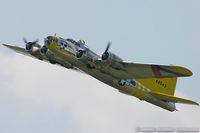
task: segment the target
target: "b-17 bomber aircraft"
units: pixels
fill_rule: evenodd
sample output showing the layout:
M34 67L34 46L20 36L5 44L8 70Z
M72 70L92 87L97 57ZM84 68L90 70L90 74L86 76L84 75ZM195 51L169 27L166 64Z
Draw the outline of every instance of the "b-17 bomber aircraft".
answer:
M59 65L63 67L91 75L93 77L115 88L120 92L129 95L134 96L140 99L148 102L167 110L172 112L176 110L175 102L176 103L199 105L199 104L191 100L186 99L177 97L174 96L178 76L179 77L184 77L191 76L192 72L186 68L179 66L165 65L145 64L133 63L124 61L119 57L115 54L109 51L111 43L109 42L104 53L100 56L91 50L88 47L83 40L76 41L72 39L66 39L53 35L54 36L49 36L44 39L44 45L42 46L38 44L38 40L32 42L28 42L24 37L25 48L21 48L17 46L13 46L9 44L2 44L6 47L13 50L18 53L22 54L44 61Z

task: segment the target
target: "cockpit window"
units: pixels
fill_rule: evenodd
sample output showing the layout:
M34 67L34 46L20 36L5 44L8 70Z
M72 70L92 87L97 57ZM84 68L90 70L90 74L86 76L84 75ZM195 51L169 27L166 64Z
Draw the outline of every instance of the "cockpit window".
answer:
M48 36L45 40L45 44L48 45L50 45L53 41L53 37L52 36Z
M66 40L65 40L61 38L59 38L58 41L58 45L60 45L66 47L68 46Z
M48 36L47 38L49 42L52 42L53 41L53 37L52 36Z
M80 47L80 44L75 41L72 39L65 39L68 41L74 44L79 47Z

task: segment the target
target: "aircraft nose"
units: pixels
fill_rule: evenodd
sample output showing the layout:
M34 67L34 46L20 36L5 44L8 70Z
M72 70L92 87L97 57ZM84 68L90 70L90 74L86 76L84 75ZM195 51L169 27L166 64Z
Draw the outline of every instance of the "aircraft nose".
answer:
M44 42L46 47L49 49L54 49L57 45L58 41L58 37L54 36L47 36L49 37L45 38Z
M44 42L45 40L45 44L47 47L50 46L53 41L53 38L51 36L47 36L49 37L45 38Z

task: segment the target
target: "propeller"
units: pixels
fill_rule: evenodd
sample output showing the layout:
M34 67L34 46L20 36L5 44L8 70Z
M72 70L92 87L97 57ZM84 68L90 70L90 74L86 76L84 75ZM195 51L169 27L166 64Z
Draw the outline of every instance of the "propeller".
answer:
M111 45L111 42L108 42L107 46L104 53L102 55L102 60L104 60L108 59L109 55L109 52L108 51Z
M23 41L25 42L26 46L25 45L26 49L27 51L28 49L28 51L32 49L33 46L40 48L40 45L38 44L39 40L38 39L34 40L36 41L28 42L26 38L24 36Z

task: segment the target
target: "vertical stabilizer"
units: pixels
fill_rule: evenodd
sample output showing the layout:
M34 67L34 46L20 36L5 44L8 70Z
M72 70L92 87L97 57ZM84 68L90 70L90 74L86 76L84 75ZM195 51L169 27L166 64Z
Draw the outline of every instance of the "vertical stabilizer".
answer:
M174 95L176 87L177 80L176 76L175 78L156 78L146 79L142 79L136 80L139 82L150 89L151 91L158 92L170 95Z

